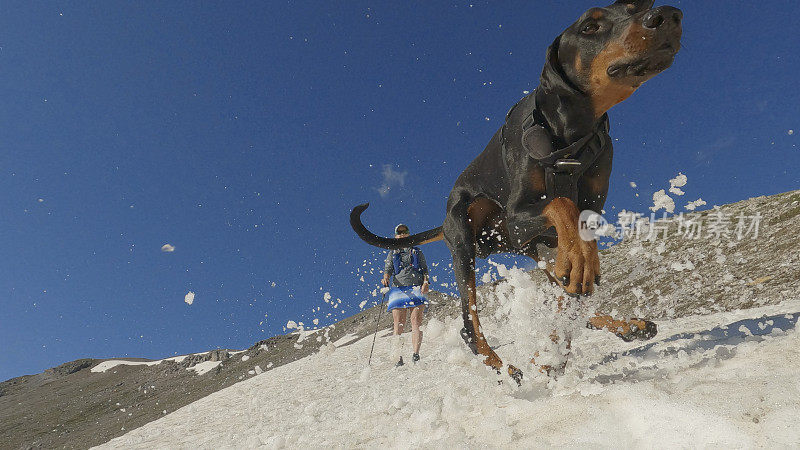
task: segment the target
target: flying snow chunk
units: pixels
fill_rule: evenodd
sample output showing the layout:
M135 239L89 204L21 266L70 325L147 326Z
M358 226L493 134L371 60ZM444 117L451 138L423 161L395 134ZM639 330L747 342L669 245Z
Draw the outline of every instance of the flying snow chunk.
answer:
M670 184L669 191L676 195L684 195L684 191L679 188L686 185L687 181L687 176L679 172L679 174L674 178L669 180Z
M674 178L669 180L671 187L682 187L686 185L687 183L687 176L679 172L679 174Z
M164 244L161 248L161 251L164 252L168 253L173 252L175 251L175 247L173 245L166 243L168 244Z
M289 320L285 326L288 329L294 329L298 328L298 324L295 321Z
M325 292L323 296L325 302L329 302L331 300L332 296L330 293L331 292Z
M492 280L491 274L490 272L486 272L482 275L481 280L484 284L490 283Z
M637 188L637 184L635 182L631 181L629 184L631 188Z
M652 211L657 211L660 209L665 209L668 213L673 213L675 208L675 204L673 200L670 196L665 193L665 190L661 189L653 194L653 200L654 206L648 208Z
M184 302L187 303L188 305L192 305L195 298L195 293L191 291L190 291L185 295Z
M696 200L689 202L685 207L685 209L692 211L694 211L697 207L702 206L707 204L705 201L700 198Z
M789 129L791 130L788 130L787 134L789 135L793 135L794 134L794 130L793 129Z

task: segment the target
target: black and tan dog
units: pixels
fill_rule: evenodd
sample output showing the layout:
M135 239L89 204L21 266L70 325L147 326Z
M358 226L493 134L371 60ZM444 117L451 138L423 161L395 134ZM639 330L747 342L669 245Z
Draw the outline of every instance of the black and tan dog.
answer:
M379 237L366 229L359 218L369 204L356 206L350 216L352 228L369 244L388 249L397 249L444 239L452 254L454 270L461 298L464 324L462 335L472 351L485 357L484 363L500 371L503 362L488 344L481 330L476 307L475 259L502 252L512 252L529 256L538 261L537 245L542 244L557 250L555 264L546 271L551 281L560 285L571 295L591 294L601 278L596 240L581 240L579 233L580 211L601 212L606 198L612 166L612 150L606 113L611 107L627 98L643 83L670 66L680 46L682 12L670 6L653 7L653 0L620 0L607 7L589 9L550 45L538 88L517 103L508 113L505 124L496 132L484 150L458 177L448 199L446 216L442 226L401 239ZM596 316L589 321L592 327L610 329L624 339L653 336L655 325L642 319L616 320L608 316ZM519 382L523 373L509 364L508 373Z

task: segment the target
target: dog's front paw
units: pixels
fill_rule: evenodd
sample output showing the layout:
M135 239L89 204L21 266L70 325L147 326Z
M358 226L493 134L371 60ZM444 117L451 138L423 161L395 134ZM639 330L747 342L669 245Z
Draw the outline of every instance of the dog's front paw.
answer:
M559 242L556 259L555 274L562 286L568 294L576 296L581 295L591 295L594 290L594 285L599 283L600 274L599 267L599 259L596 241L585 241L579 239L566 243Z

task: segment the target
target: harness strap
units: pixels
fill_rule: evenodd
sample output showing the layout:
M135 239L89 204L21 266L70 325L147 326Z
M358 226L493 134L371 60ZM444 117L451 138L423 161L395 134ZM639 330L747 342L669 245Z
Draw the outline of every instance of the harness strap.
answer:
M533 101L534 94L530 94L531 110L524 118L521 125L521 144L545 171L545 180L546 194L548 198L566 197L572 199L577 205L578 199L578 181L583 174L609 146L610 140L608 136L609 124L607 115L602 116L594 130L568 146L557 150L552 150L552 139L546 128L536 121L536 106ZM501 144L505 153L507 147L505 132L512 113L519 104L529 99L526 98L514 105L506 115L506 121L501 128Z

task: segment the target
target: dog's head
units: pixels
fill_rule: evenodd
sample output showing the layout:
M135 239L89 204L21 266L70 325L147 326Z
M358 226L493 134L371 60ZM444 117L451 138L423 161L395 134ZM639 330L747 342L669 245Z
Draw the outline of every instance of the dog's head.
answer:
M558 37L548 50L547 63L542 78L544 82L570 84L590 97L597 117L629 96L643 83L670 66L680 47L682 11L670 6L653 7L653 0L619 0L604 8L593 8L587 11Z

